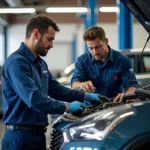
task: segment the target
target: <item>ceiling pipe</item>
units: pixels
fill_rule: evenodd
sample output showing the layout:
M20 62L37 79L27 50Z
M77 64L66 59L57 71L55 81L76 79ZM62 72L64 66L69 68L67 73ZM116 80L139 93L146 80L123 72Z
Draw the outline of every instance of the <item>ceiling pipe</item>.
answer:
M5 0L6 3L11 7L23 7L24 6L22 2L20 1L22 0Z

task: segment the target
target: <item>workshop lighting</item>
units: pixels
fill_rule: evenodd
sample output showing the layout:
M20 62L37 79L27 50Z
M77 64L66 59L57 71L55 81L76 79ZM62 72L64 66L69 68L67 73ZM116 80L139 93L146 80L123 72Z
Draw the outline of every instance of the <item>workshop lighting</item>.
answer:
M119 10L119 8L117 7L100 7L99 10L101 12L118 12Z
M16 13L35 13L36 9L34 8L0 8L0 13L3 14Z
M85 7L50 7L46 9L46 12L49 13L85 13L89 10Z

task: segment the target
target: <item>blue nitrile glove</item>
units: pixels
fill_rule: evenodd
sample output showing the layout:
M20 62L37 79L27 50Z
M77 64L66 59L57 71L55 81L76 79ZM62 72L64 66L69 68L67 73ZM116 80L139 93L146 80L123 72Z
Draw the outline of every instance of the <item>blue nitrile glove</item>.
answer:
M86 93L86 97L85 100L89 102L91 101L100 102L100 100L98 96L99 96L99 94L91 93Z
M92 106L91 102L87 101L84 101L83 103L85 106L86 107Z
M75 102L67 103L69 107L69 109L68 113L70 113L78 111L83 111L83 110L85 107L86 106L82 103L78 101L73 101Z

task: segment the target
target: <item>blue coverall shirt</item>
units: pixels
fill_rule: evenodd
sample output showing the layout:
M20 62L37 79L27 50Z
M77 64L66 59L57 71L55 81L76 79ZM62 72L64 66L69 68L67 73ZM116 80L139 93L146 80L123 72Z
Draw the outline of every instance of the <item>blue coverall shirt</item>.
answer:
M2 104L4 113L3 122L4 124L13 125L21 125L46 126L48 125L47 114L63 114L65 110L65 104L59 100L67 101L68 102L72 102L73 100L77 100L82 102L84 99L84 93L79 91L74 91L68 88L62 86L53 78L49 72L48 67L44 60L39 57L38 60L22 42L20 48L9 56L9 57L5 62L3 66L2 73Z
M107 59L104 63L96 62L90 52L85 53L79 57L75 65L75 68L73 76L71 82L71 84L76 81L83 82L91 80L96 89L95 93L100 93L98 94L106 96L110 98L115 97L118 93L122 92L130 87L137 87L137 81L130 62L129 58L125 56L119 52L112 49L108 46L110 51Z

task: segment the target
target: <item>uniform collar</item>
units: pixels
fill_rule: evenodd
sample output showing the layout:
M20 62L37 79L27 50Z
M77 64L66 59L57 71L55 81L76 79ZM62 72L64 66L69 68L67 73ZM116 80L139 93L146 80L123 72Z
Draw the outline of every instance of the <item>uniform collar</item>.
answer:
M37 59L32 52L25 46L23 42L22 42L19 49L22 51L23 51L27 58L33 62L38 60L39 62L41 59L39 55Z

